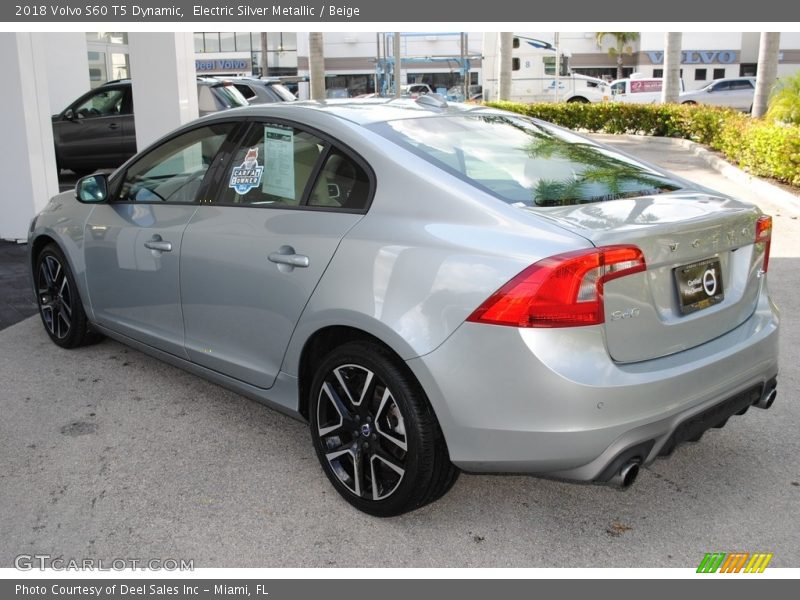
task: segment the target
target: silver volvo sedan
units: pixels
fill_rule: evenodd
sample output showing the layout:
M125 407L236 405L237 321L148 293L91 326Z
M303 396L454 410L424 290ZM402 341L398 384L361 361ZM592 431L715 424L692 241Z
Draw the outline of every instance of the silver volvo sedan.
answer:
M360 510L378 516L398 515L438 499L452 486L460 472L510 472L629 486L642 466L753 406L769 408L777 392L778 314L766 291L772 219L754 206L721 195L551 124L488 108L451 105L432 95L413 100L370 100L249 107L196 120L163 138L110 174L81 178L74 192L58 194L32 222L29 237L32 275L46 332L59 347L75 348L106 335L308 422L321 468L344 499Z

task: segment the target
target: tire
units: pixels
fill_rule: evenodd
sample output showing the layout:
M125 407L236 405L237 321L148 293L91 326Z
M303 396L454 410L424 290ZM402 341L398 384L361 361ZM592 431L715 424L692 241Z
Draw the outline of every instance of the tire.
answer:
M694 105L698 104L694 101L693 101L689 100L691 101L686 101L681 104L683 105Z
M578 96L570 98L567 102L568 103L573 103L588 104L589 100L583 97Z
M311 386L309 402L310 430L315 451L325 474L342 497L359 510L377 517L396 516L433 502L445 494L456 481L459 471L450 461L445 441L433 411L422 389L404 364L383 346L373 342L357 341L348 343L330 352L319 364Z
M73 275L61 250L54 244L47 244L37 257L34 276L39 313L46 331L53 342L60 347L70 349L96 342L100 339L100 335L91 330Z

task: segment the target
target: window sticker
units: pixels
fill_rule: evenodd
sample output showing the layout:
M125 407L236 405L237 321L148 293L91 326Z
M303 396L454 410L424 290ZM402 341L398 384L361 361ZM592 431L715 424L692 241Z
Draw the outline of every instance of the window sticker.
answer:
M247 193L261 184L264 167L258 164L258 148L255 147L248 150L243 163L239 166L233 168L231 174L229 183L229 187L234 189L238 194L243 195Z
M292 128L285 128L264 126L264 140L265 156L269 161L269 168L261 189L264 193L296 200L295 187L294 158L294 134Z

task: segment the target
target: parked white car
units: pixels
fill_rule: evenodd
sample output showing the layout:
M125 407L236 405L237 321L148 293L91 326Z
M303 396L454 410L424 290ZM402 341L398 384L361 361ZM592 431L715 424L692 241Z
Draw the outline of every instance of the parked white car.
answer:
M683 104L705 104L730 107L746 112L751 112L755 88L756 77L739 77L737 78L728 78L715 80L705 87L700 89L682 93L679 100Z

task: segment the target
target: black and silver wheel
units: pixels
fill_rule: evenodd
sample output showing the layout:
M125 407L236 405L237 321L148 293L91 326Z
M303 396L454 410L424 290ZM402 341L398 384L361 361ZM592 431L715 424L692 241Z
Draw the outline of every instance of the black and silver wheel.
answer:
M433 412L419 385L403 365L385 348L369 342L351 342L331 352L320 364L312 385L309 412L313 443L323 469L339 493L356 508L376 516L393 516L412 510L437 499L451 487L459 472L450 462L445 443Z
M53 342L64 348L73 348L95 341L97 337L90 329L73 276L66 260L59 248L53 244L49 244L40 253L36 262L34 277L40 315L46 330Z

